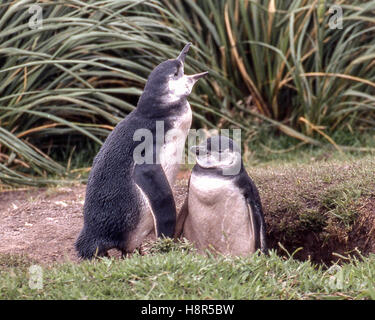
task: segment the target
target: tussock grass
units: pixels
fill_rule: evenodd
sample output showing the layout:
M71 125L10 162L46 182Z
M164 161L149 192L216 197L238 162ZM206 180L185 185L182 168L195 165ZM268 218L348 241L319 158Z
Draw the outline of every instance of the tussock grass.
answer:
M328 28L331 17L329 9L333 2L312 0L294 1L255 0L139 1L132 0L86 1L69 0L64 2L48 1L36 2L43 8L43 29L30 29L29 22L31 15L28 10L31 1L10 1L0 5L0 178L2 183L36 185L55 183L62 178L76 173L71 170L73 156L85 149L90 160L111 129L134 108L149 73L159 62L176 56L185 43L192 40L195 44L187 59L186 73L209 70L210 77L200 81L191 98L195 127L214 128L242 128L244 146L257 140L262 128L275 129L305 144L315 145L330 144L340 151L364 146L341 147L335 136L338 132L348 134L370 132L374 125L374 104L375 72L371 62L374 56L374 2L344 1L340 3L344 13L342 30Z
M172 16L158 2L116 1L78 1L72 0L59 3L45 1L37 3L43 8L43 28L30 30L29 23L28 2L20 3L9 2L0 6L1 21L0 44L0 178L4 183L35 185L55 182L50 176L63 177L69 174L73 152L81 153L83 148L92 159L97 151L97 146L92 147L92 143L99 145L118 122L134 109L149 74L157 63L176 56L188 40L182 36L179 30L163 23L164 17ZM188 63L187 72L198 72L200 65ZM65 161L64 165L58 163L59 158ZM159 13L150 14L153 9Z
M276 1L272 0L250 1L217 1L213 0L183 1L170 2L166 0L162 1L179 19L172 25L181 27L199 43L199 47L205 55L211 57L211 65L235 86L223 87L223 83L215 79L218 83L217 96L223 98L220 107L233 117L243 116L242 123L247 123L250 128L254 117L277 128L287 135L311 144L319 144L317 137L339 148L331 136L334 131L350 130L352 133L357 128L365 128L367 123L373 123L373 106L371 96L375 87L374 72L370 66L374 48L371 44L373 40L374 25L373 14L375 7L373 2L349 1L340 1L343 15L342 29L330 28L332 16L329 12L332 5L338 5L333 1ZM194 21L194 27L188 22Z

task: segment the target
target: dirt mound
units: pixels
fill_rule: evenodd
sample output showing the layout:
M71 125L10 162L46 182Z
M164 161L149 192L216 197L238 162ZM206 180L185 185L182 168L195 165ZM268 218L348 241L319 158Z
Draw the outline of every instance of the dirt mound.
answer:
M305 260L309 259L315 263L329 265L335 262L345 262L349 256L367 255L370 253L375 253L375 198L360 198L353 209L356 211L357 216L354 222L349 226L342 225L339 223L333 224L322 223L319 227L314 227L310 225L305 225L295 216L284 217L282 224L286 227L280 228L280 223L273 223L269 221L272 216L267 216L268 236L269 246L278 250L280 254L285 255L286 253L283 248L280 248L279 241L289 254L295 253L293 257L300 260Z
M268 236L270 247L279 250L280 254L285 254L284 250L279 248L279 241L290 254L296 252L294 257L301 260L310 258L313 262L329 264L341 260L346 261L338 256L357 255L358 250L364 255L375 252L375 164L374 159L364 159L354 162L345 163L337 162L328 163L320 162L307 165L288 165L277 168L257 170L253 172L254 180L259 187L265 214L265 218L268 229Z

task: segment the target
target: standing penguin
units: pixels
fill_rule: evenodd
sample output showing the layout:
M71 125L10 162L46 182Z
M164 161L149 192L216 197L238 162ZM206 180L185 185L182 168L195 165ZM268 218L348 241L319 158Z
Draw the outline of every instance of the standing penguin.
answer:
M140 247L147 240L162 236L171 237L175 233L176 215L176 208L171 188L174 184L180 163L170 161L171 155L176 159L183 151L186 138L191 125L192 113L187 98L197 80L207 74L207 72L188 76L184 74L184 61L191 44L188 43L176 59L166 61L158 65L151 73L135 110L119 123L107 138L94 160L87 184L84 208L84 226L75 244L78 255L82 258L91 258L96 255L106 255L109 249L116 248L125 253L131 252ZM158 123L164 126L163 134L173 129L178 130L179 134L178 139L167 140L156 136ZM139 142L139 136L145 132L151 133L151 143L146 143L146 135L143 142ZM144 144L142 155L151 155L146 162L139 161L139 149Z
M197 163L194 167L189 182L188 195L179 215L176 231L176 237L181 235L195 244L199 251L210 248L219 253L233 255L247 255L259 249L263 252L267 251L265 224L260 197L256 187L244 168L239 147L230 139L224 136L213 136L200 145L193 148L197 155Z

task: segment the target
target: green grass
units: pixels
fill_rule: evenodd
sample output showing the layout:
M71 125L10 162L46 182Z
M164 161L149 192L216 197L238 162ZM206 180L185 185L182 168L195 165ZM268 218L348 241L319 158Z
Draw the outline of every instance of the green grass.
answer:
M315 266L309 261L300 262L292 258L279 257L273 250L269 256L255 255L245 258L230 258L198 255L193 250L186 250L185 243L181 249L176 244L166 252L155 252L149 255L141 256L136 254L129 258L121 260L105 258L90 262L56 265L43 268L43 289L30 289L29 282L28 264L23 268L16 267L12 261L5 268L3 263L0 270L0 295L2 299L375 299L374 285L375 281L375 256L371 255L361 261L355 260L342 266L334 265L327 269Z
M338 132L334 134L335 140L341 145L350 145L354 148L349 147L339 151L331 145L316 146L304 143L286 135L276 134L267 128L263 128L257 136L247 142L243 147L243 155L244 161L251 165L261 166L274 164L278 165L282 163L295 163L306 164L318 161L328 161L332 160L343 161L353 161L375 156L375 133L368 133L364 134L359 132L352 133L348 132Z
M43 266L43 290L30 289L28 268L37 262L29 260L26 256L0 255L0 298L5 299L375 299L375 256L365 243L368 236L370 248L373 244L371 227L375 221L370 207L365 211L361 211L364 203L375 198L374 156L343 155L334 150L328 159L310 160L309 156L318 157L323 151L315 148L310 154L296 152L288 159L271 159L255 166L250 164L246 167L259 189L266 214L269 244L273 248L269 256L259 255L243 258L234 258L197 254L187 242L175 243L169 240L158 241L149 248L145 257L136 254L125 259L105 258L89 262L56 264ZM58 188L51 188L45 192L51 195L58 192Z

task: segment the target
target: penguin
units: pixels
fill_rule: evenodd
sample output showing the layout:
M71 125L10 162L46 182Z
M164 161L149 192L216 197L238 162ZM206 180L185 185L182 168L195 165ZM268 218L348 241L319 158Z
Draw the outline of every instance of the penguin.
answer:
M260 249L262 253L267 253L266 234L266 228L260 196L256 186L245 170L241 156L241 150L232 139L225 136L213 136L198 146L192 146L191 150L196 153L196 163L193 169L189 180L187 197L178 217L175 238L182 237L193 243L200 253L207 249L224 255L245 256L253 253Z
M151 72L135 109L124 119L119 122L107 138L94 159L87 183L83 212L84 220L83 227L75 243L78 256L83 259L90 259L96 256L106 256L109 249L116 248L124 255L140 248L144 242L161 237L173 237L176 223L176 208L172 190L180 164L176 161L170 161L171 158L176 159L184 150L185 141L192 122L192 111L187 99L196 81L209 73L205 72L193 75L184 75L185 58L191 45L189 42L183 49L177 58L162 62ZM176 129L179 134L165 140L167 133ZM163 130L158 133L158 124L162 125Z

